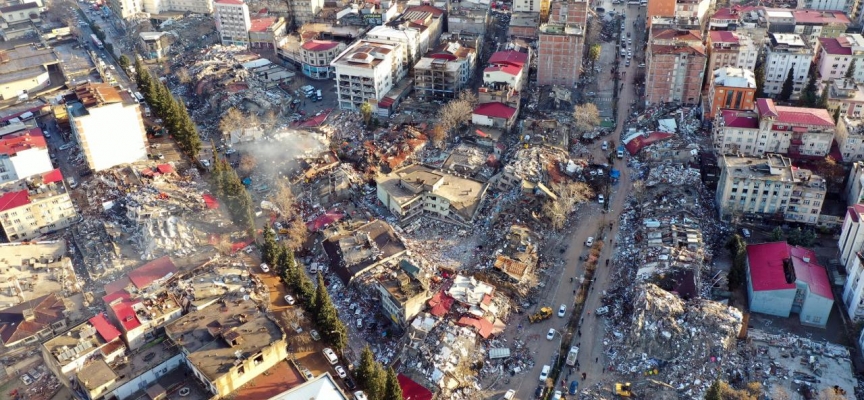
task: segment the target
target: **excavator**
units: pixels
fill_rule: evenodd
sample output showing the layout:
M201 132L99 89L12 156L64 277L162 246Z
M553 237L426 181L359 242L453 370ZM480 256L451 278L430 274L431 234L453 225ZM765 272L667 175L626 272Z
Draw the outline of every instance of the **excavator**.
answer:
M541 307L538 312L529 316L529 322L534 323L540 322L547 319L551 317L552 313L552 309L549 307Z

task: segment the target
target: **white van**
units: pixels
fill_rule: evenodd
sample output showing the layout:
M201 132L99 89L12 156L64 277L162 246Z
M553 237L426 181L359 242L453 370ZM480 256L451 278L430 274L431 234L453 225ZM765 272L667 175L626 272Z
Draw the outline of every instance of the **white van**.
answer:
M333 350L329 348L325 348L322 352L330 363L334 365L338 363L339 361L337 356Z
M551 368L549 365L544 365L541 372L539 380L541 381L545 381L548 379Z

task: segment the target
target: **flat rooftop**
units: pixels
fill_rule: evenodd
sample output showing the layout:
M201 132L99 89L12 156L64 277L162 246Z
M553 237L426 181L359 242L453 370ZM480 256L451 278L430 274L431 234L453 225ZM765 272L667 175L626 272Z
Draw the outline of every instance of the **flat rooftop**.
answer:
M430 192L447 199L453 209L460 214L467 220L471 220L484 194L485 184L479 181L450 174L421 165L412 165L385 175L379 176L376 180L378 185L382 187L390 196L394 200L401 205L412 201L424 192ZM427 188L418 193L405 188L405 184L427 186Z
M4 83L35 76L45 71L47 66L58 62L58 57L51 48L38 48L34 45L20 46L10 50L0 50L0 83Z
M121 357L114 363L110 365L100 358L82 367L77 374L78 379L86 388L93 389L109 383L106 393L112 391L144 373L151 370L180 353L179 348L162 344L157 344L138 352L132 353L126 357Z
M734 178L763 180L788 182L815 188L824 188L825 184L821 176L815 174L809 170L793 166L791 159L787 157L777 154L767 154L764 158L750 157L742 157L723 155L724 163L729 175Z
M0 244L0 308L10 307L23 301L40 297L52 293L59 293L70 294L81 290L77 288L77 279L73 270L71 260L65 256L66 248L65 241L52 241L50 242L33 242L25 244L17 243Z
M400 50L401 44L393 42L388 44L377 42L364 40L360 40L346 50L332 61L331 65L336 66L345 66L359 68L374 68L379 64L392 52Z
M245 358L251 357L270 346L274 343L285 338L285 334L277 324L260 311L256 303L238 296L227 296L218 304L186 315L166 326L164 330L172 341L183 347L189 361L210 380L214 381L231 370L235 366L234 362L240 357Z
M778 47L782 48L786 47L794 49L809 49L809 44L803 39L801 35L792 33L770 33L769 36L770 37L771 47Z

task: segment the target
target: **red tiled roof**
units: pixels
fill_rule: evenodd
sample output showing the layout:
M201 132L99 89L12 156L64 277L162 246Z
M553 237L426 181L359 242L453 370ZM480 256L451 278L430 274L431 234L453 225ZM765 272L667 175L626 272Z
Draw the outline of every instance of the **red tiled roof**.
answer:
M684 53L696 55L705 55L705 49L703 44L699 43L692 43L684 42L684 46L676 45L672 45L652 44L650 50L654 54L680 54Z
M513 65L522 68L527 61L528 57L527 53L523 53L513 50L507 51L501 51L493 53L489 59L488 62L489 65L498 64L504 64Z
M636 135L625 142L624 146L631 155L635 155L645 147L657 142L673 137L673 134L664 132L652 132L646 137L643 135Z
M447 294L443 288L442 290L436 293L427 303L430 307L430 313L435 316L442 317L447 314L455 301L456 300Z
M47 183L46 184L59 182L63 180L63 176L60 169L55 169L48 172L43 175L42 178L43 183Z
M409 11L413 11L426 12L431 13L434 17L438 17L443 15L444 11L436 7L429 5L420 5L418 6L414 6L406 8L403 13L408 13Z
M95 316L89 319L90 324L95 328L100 335L106 342L110 342L119 336L120 336L120 332L114 325L109 322L103 313L100 313Z
M315 40L311 40L303 43L302 48L308 51L318 52L319 51L324 51L329 50L338 46L338 42L331 41Z
M847 212L851 220L856 223L860 222L860 218L859 215L864 214L864 204L856 204L847 208Z
M52 324L61 321L65 318L64 312L66 308L62 299L58 297L55 292L47 295L28 301L0 311L0 339L5 344L12 344L33 336ZM33 319L28 321L24 316L24 312L29 309L33 314Z
M251 22L249 32L264 32L272 26L276 22L277 18L275 17L263 17L261 18L255 18L251 19Z
M517 110L500 102L494 102L490 103L485 103L476 107L473 113L478 115L489 116L487 117L509 119L515 114Z
M162 174L168 174L174 172L174 168L169 164L161 164L156 167L158 171Z
M478 334L485 339L489 337L492 333L493 328L493 324L489 321L484 318L479 318L479 319L467 316L463 316L457 321L457 325L464 326L470 326L474 327Z
M759 127L759 119L753 113L744 111L724 109L720 111L725 127L754 129Z
M244 4L245 3L241 0L215 0L215 3L223 4L240 5Z
M308 230L312 232L316 232L327 226L344 218L345 214L338 210L332 209L314 219L306 224Z
M118 292L123 292L131 284L131 280L125 274L116 280L105 285L104 286L104 290L106 294L103 298L104 303L109 303L118 297Z
M132 306L137 303L130 299L128 293L126 295L115 302L109 305L113 311L118 320L126 333L142 325L136 314L136 313Z
M219 207L218 201L213 195L209 194L202 194L202 197L204 201L207 208L210 209L218 209Z
M688 42L697 42L701 43L702 39L701 33L697 30L687 30L683 31L675 29L663 29L653 35L651 39L653 40L657 39L668 40L678 40Z
M791 259L794 270L796 280L807 284L810 292L825 298L833 299L833 295L825 268L818 264L815 252L809 249L797 246L791 246L784 242L773 242L747 246L747 255L750 268L750 280L755 291L792 290L796 288L796 282L788 283L784 270L784 260Z
M3 194L0 198L0 211L5 211L13 209L30 203L28 191L25 188L25 190L10 192Z
M512 65L501 65L497 66L491 66L484 69L484 72L496 72L500 71L513 76L518 76L521 71L521 67L519 67Z
M134 285L139 289L143 290L152 283L157 280L165 277L170 274L174 275L179 271L169 256L163 256L148 263L128 273L129 278Z
M714 19L737 19L739 15L737 11L737 8L735 9L727 7L728 8L721 8L716 11L711 18Z
M397 377L398 383L402 390L403 399L414 400L432 400L433 396L433 392L403 374L398 374Z
M807 108L801 107L777 106L776 109L778 114L777 123L825 126L835 126L833 118L826 109Z
M758 98L756 101L758 113L761 117L778 117L777 109L772 99L764 98Z
M852 53L851 47L847 47L842 45L840 41L836 38L819 37L818 39L822 48L827 54L836 55L851 55Z
M711 43L739 43L739 40L737 36L733 31L709 31L709 38Z
M796 24L816 24L839 23L848 25L851 21L849 19L843 12L837 11L809 10L810 9L801 9L797 10L792 10Z
M41 129L37 128L33 128L18 133L4 136L0 140L0 154L5 154L9 156L13 156L19 152L33 148L47 148L47 145Z

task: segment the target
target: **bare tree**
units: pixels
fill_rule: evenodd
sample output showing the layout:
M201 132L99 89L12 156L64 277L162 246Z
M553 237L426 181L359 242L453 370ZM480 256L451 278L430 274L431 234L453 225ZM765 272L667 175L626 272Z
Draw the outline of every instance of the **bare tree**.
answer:
M303 247L308 237L308 229L300 213L296 213L290 221L288 221L284 229L286 230L285 236L283 242L285 246L293 250L296 250Z
M231 107L225 114L220 121L219 128L223 134L229 134L232 132L242 128L244 126L246 118L240 110L235 107Z
M439 125L447 132L448 132L471 120L472 113L477 103L477 97L469 91L465 90L460 93L457 99L452 100L439 110L438 116L439 120Z
M586 201L594 196L593 190L586 184L582 182L567 182L569 183L556 184L552 185L552 190L556 197L548 199L543 205L542 210L544 216L550 219L553 229L558 230L562 229L576 205Z
M573 128L580 132L586 132L595 128L600 122L599 110L597 108L593 103L588 103L581 105L575 105L572 116L574 120L573 123Z
M265 113L263 117L262 122L264 126L264 129L271 130L275 128L279 121L279 113L278 109L274 107L269 110Z
M192 77L189 71L186 67L181 67L176 71L175 75L181 84L188 84L192 82Z
M229 255L233 248L233 244L231 240L230 235L220 235L214 246L219 253L223 255Z
M277 180L270 195L269 201L277 208L279 213L286 219L294 214L294 208L297 200L289 184L286 180Z
M257 165L257 160L251 155L245 153L241 155L239 163L239 169L242 175L247 175L251 174Z
M286 180L278 180L272 192L269 199L279 211L286 224L281 232L285 237L283 242L285 246L295 250L301 247L305 242L308 236L308 231L301 213L297 210L296 205L297 200Z
M826 388L819 392L817 399L820 400L844 400L848 398L845 395L845 391L840 391L843 389L830 388Z
M441 124L435 124L431 130L429 135L432 142L434 146L441 149L444 145L448 136L447 132Z

